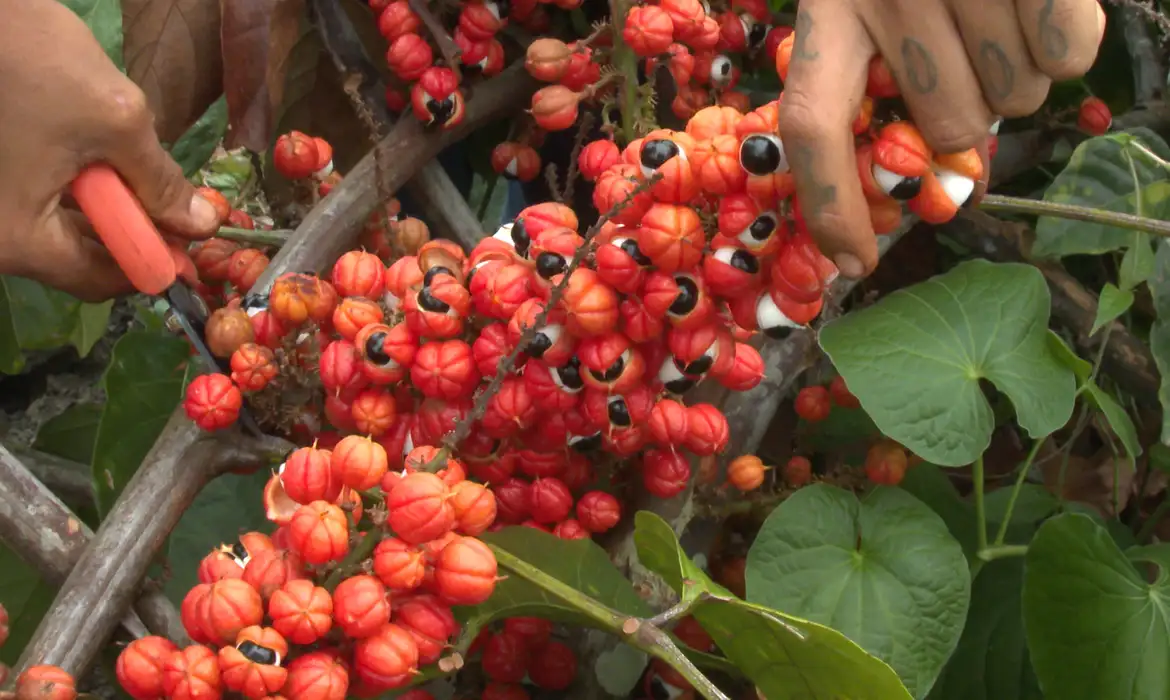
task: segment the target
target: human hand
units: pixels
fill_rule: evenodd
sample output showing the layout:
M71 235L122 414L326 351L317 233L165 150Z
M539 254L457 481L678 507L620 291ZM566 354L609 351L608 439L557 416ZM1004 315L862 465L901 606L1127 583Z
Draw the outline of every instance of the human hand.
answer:
M83 21L57 0L0 0L5 20L0 23L0 156L0 273L32 278L91 302L131 292L132 287L80 212L62 207L62 194L84 166L101 160L116 168L166 235L195 239L210 237L220 224L214 207L199 196L158 140L143 92L114 66Z
M1105 14L1096 0L801 0L795 23L795 39L780 109L780 132L807 227L824 254L835 262L843 276L857 279L873 271L878 259L876 241L858 176L851 126L864 95L870 57L881 53L896 79L913 121L931 147L939 153L955 153L984 145L995 118L1031 115L1043 104L1052 81L1080 77L1092 66L1105 29Z

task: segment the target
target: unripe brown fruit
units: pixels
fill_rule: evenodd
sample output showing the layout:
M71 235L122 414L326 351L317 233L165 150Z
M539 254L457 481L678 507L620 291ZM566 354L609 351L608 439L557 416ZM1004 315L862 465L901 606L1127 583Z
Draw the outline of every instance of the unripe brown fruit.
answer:
M395 235L404 255L415 255L424 244L432 239L427 224L420 219L413 217L408 217L396 222L391 222L392 235Z
M229 358L240 346L254 341L254 333L252 323L246 312L239 308L227 307L213 311L206 324L206 341L209 349L216 357Z
M552 38L539 38L529 45L526 55L525 68L533 77L544 82L555 82L560 80L568 69L571 61L572 51L565 42Z
M567 129L576 122L578 114L578 106L582 95L562 85L550 85L539 90L533 94L530 111L538 126L547 131L559 131Z

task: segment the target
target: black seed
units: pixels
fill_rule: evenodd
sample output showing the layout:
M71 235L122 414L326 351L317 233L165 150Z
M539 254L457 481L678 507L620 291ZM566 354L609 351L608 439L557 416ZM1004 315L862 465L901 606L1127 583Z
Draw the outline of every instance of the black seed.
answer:
M510 233L514 245L519 255L526 258L531 243L531 239L527 231L524 223L524 219L518 218L514 223Z
M777 221L774 214L766 213L756 217L748 228L748 232L752 239L758 241L764 241L771 237L776 230L777 226Z
M911 178L905 178L890 191L890 196L895 199L901 201L907 201L912 199L920 193L922 185L922 181L920 177L915 177Z
M681 395L685 393L695 386L695 380L683 377L679 379L672 380L664 384L664 387L670 394Z
M591 452L595 451L601 447L602 443L601 433L599 432L591 436L585 437L573 443L572 448L579 452Z
M269 296L266 294L247 294L241 301L242 306L245 310L258 309L267 309L269 304Z
M657 170L669 160L680 153L678 145L669 139L653 139L643 143L640 156L640 160L643 167L653 170Z
M719 77L726 77L730 74L732 66L730 59L720 56L713 62L713 66Z
M739 155L741 166L752 175L762 176L772 174L780 167L782 155L778 144L769 137L758 134L748 136L742 143Z
M248 553L245 547L241 544L237 542L232 545L231 548L232 555L239 560L244 560L248 558Z
M563 367L553 369L557 374L563 386L569 389L579 389L583 387L584 383L580 374L580 364L578 358L574 357Z
M510 10L510 0L495 0L494 3L497 9L500 18L502 19L508 17Z
M538 255L536 262L536 268L539 275L546 280L550 279L556 275L564 272L567 268L567 264L563 256L549 252L543 252Z
M764 23L755 22L751 28L747 37L747 43L749 48L754 48L764 42L769 31L770 27Z
M431 268L424 274L423 287L429 287L435 277L441 274L445 274L454 278L455 276L453 272L448 268L443 266L436 266Z
M267 665L274 665L277 660L277 652L259 645L251 641L246 640L238 645L237 648L248 660L256 664Z
M384 350L384 345L388 334L384 332L377 332L370 335L363 348L366 359L379 366L385 366L390 364L392 360Z
M446 313L451 308L448 304L433 296L429 288L425 287L418 292L418 305L424 310L437 313Z
M625 238L619 247L628 255L640 266L646 267L652 264L650 260L639 248L636 240L632 238Z
M700 295L698 286L691 278L684 276L677 276L675 280L679 288L679 292L675 300L668 309L669 313L675 316L684 316L696 308Z
M470 291L471 287L472 280L478 268L477 266L472 266L465 277L465 284Z
M620 427L629 427L632 423L632 418L630 415L628 407L624 399L618 398L608 404L607 412L610 423L615 426Z
M905 120L909 118L909 114L908 109L901 97L896 97L892 98L883 98L875 100L872 121L876 124L884 124L892 122Z
M700 377L710 370L713 363L713 358L707 355L704 355L683 366L676 358L675 365L682 373L691 377Z
M600 373L594 370L590 370L591 375L595 377L598 381L605 382L612 382L616 380L621 376L625 366L625 362L624 357L619 357L608 369Z
M732 255L730 259L730 265L734 268L749 274L755 274L759 272L759 262L755 255L745 250L736 250Z
M781 325L775 327L763 329L763 333L768 337L775 340L784 340L791 336L795 329L791 326L785 325Z
M445 125L453 116L456 110L456 103L455 96L451 95L441 100L436 100L432 99L427 102L427 110L433 116L435 121L440 125Z
M553 343L549 336L542 332L535 335L525 348L525 353L533 358L539 359L552 347Z

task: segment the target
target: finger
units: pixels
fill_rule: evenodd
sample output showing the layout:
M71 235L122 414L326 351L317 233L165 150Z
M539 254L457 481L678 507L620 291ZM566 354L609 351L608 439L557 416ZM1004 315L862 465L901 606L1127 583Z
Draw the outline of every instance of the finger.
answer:
M1006 117L1030 116L1040 108L1047 96L1052 80L1035 65L1013 9L1014 0L986 0L976 3L965 0L951 0L951 8L961 33L966 50L981 85L984 99L994 113Z
M868 61L872 53L871 42L859 18L849 6L839 0L803 0L796 18L796 38L780 106L779 131L796 184L796 193L807 227L823 253L834 261L843 277L858 278L870 273L878 262L877 245L857 171L851 124L859 108L864 91Z
M133 287L121 270L102 245L84 232L89 228L83 215L58 208L52 210L36 232L18 239L28 244L21 246L20 257L21 265L16 274L39 281L88 302L101 301L133 292Z
M1090 69L1095 59L1104 28L1104 14L1097 0L1017 0L1019 22L1036 65L1053 80L1064 80L1080 77Z
M962 206L966 208L972 208L977 207L982 200L988 189L990 180L991 168L991 162L988 145L988 139L984 139L975 147L978 153L982 164L982 175L976 182L972 194Z
M219 221L214 207L196 193L195 187L186 180L180 167L162 147L153 129L153 117L146 106L145 97L132 85L116 96L118 107L111 116L111 136L101 154L106 161L118 171L139 199L150 216L169 232L188 238L202 239L211 236L218 227Z
M933 150L943 153L957 153L972 147L985 138L994 118L982 95L982 89L971 65L957 28L944 5L920 0L896 0L881 4L881 15L867 5L867 23L881 53L893 68L904 99L916 126Z

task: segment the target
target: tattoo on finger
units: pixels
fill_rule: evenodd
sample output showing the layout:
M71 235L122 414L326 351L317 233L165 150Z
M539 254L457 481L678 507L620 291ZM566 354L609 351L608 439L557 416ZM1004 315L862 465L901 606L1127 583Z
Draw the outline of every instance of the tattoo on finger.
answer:
M1068 52L1068 43L1064 31L1055 24L1053 17L1056 0L1046 0L1039 13L1038 22L1039 37L1047 58L1054 61L1064 60Z
M790 60L814 61L819 57L819 52L809 48L809 37L813 30L813 19L811 13L806 10L798 10L794 24L794 41Z
M817 217L821 215L826 207L834 204L837 200L837 189L835 185L821 182L815 174L815 156L812 148L805 145L798 145L790 149L788 157L793 175L797 180L801 206L806 217Z
M986 87L993 98L1001 100L1007 99L1012 93L1014 89L1014 67L1004 50L997 41L985 40L980 44L979 60Z
M904 72L910 87L920 94L930 94L935 90L938 84L938 72L937 67L929 52L923 44L915 39L908 37L903 42L901 49Z

